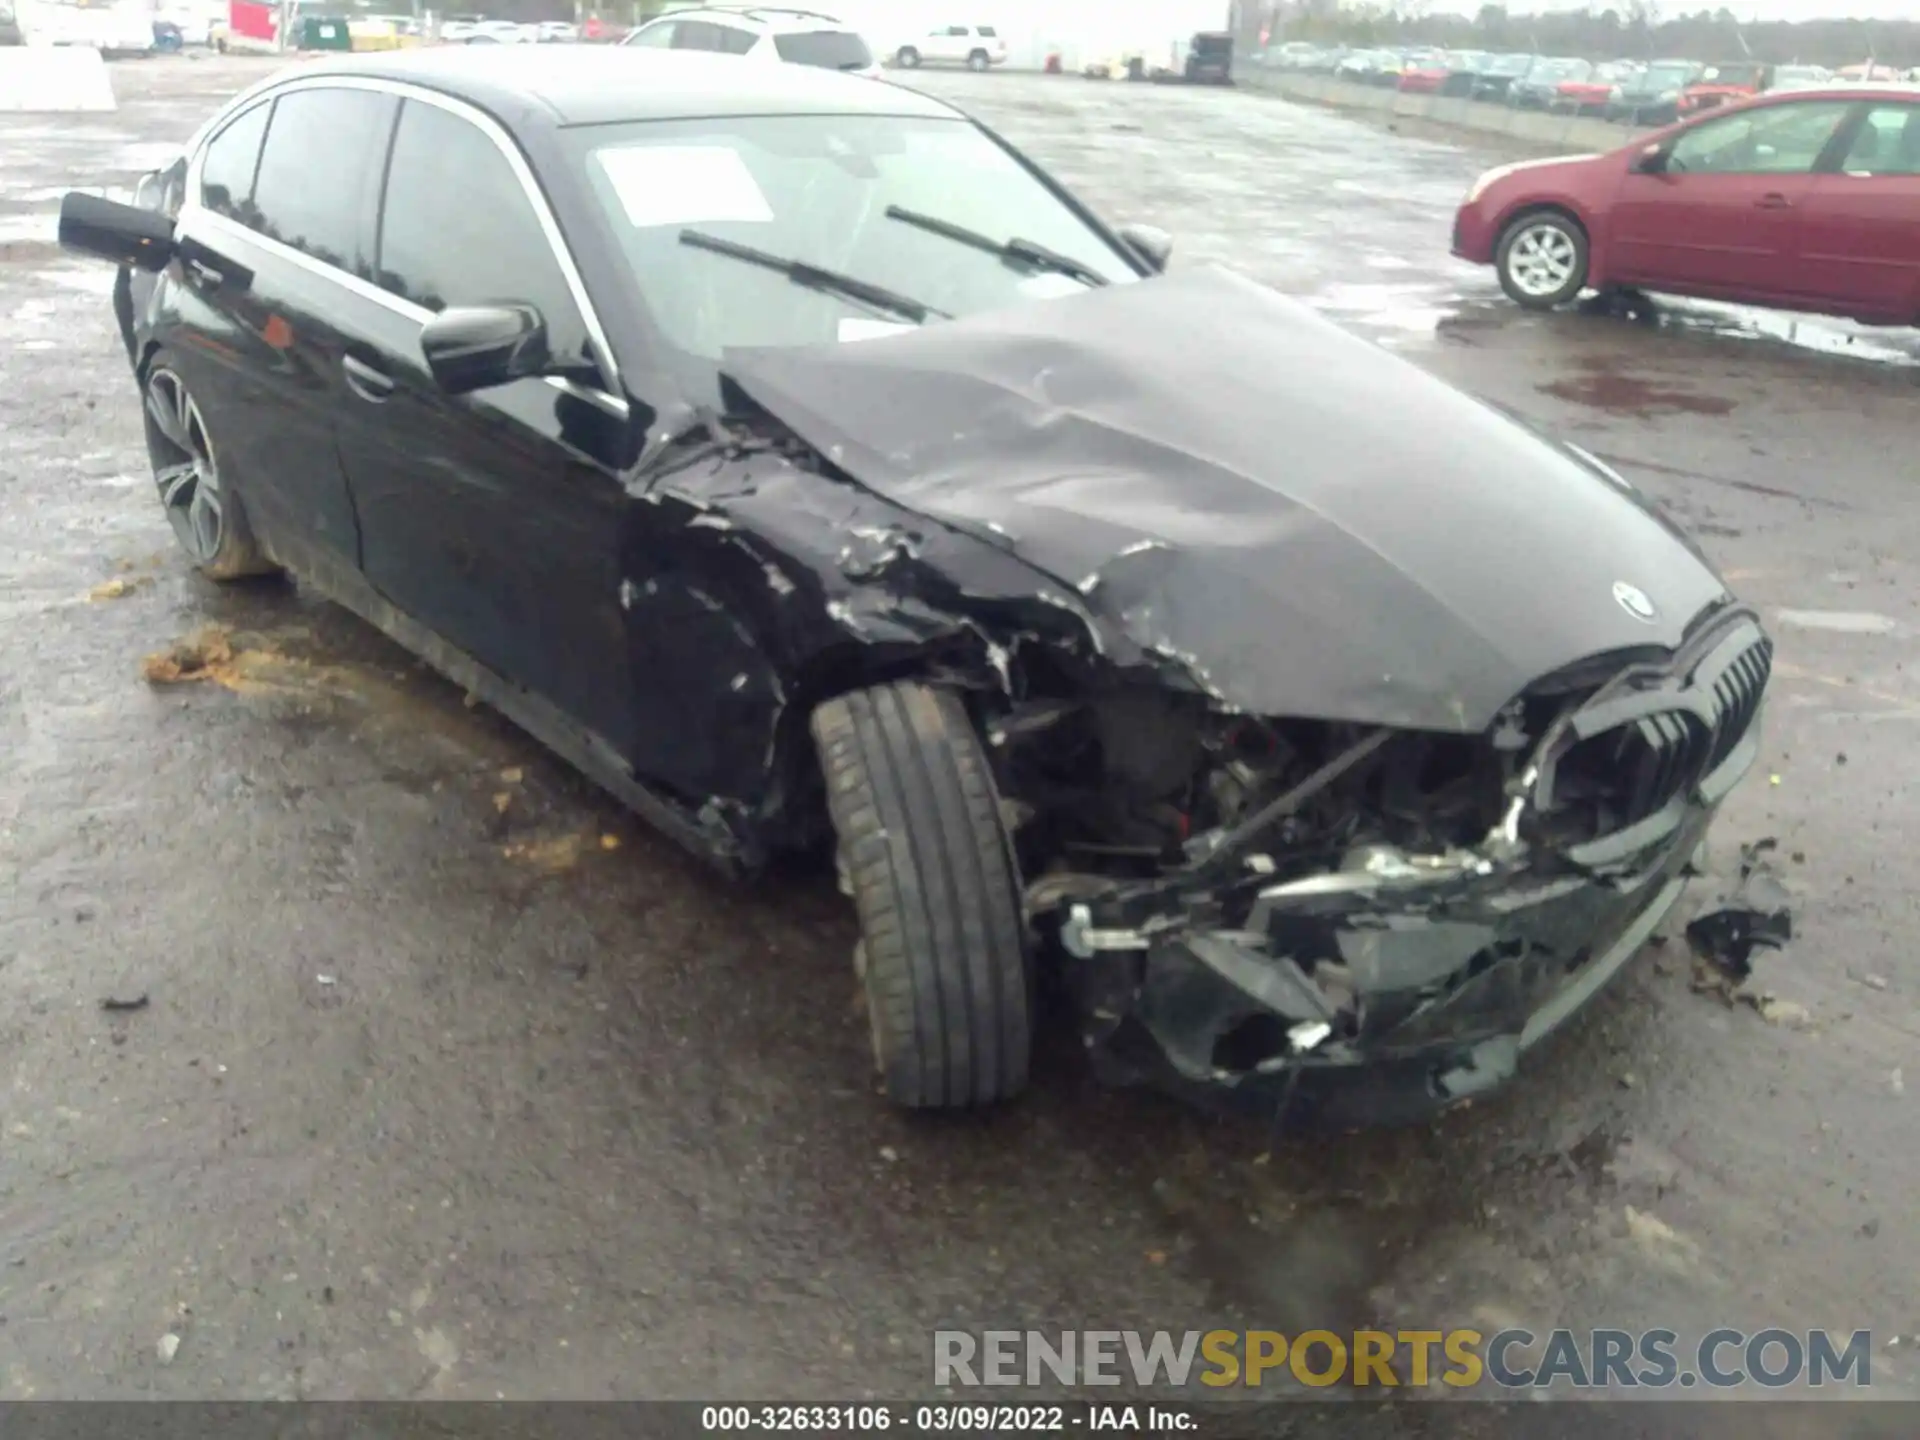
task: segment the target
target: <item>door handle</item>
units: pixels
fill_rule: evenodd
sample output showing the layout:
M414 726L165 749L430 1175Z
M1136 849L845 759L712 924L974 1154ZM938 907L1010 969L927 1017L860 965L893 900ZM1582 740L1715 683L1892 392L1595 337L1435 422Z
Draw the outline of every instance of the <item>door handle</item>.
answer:
M1793 208L1793 201L1783 193L1777 192L1770 192L1756 201L1757 208L1770 209L1788 209Z
M396 387L393 377L350 354L343 357L342 366L347 385L360 397L372 403L380 403L390 397Z
M187 256L184 261L185 266L195 279L210 288L217 288L225 282L226 276L224 272L207 261L194 256Z

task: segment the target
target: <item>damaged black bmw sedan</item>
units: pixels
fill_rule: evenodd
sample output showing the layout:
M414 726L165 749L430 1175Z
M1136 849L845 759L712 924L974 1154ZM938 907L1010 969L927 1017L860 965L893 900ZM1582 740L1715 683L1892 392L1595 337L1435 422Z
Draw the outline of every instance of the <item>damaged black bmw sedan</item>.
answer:
M162 502L190 559L216 580L283 569L398 638L684 843L746 875L784 851L831 852L856 907L874 1054L888 1094L910 1107L1002 1101L1026 1085L1040 982L1068 997L1102 1072L1268 1107L1294 1101L1340 1124L1414 1117L1484 1090L1624 964L1678 899L1716 808L1752 763L1772 646L1701 555L1619 476L1231 272L1167 265L1164 233L1107 225L1000 138L945 105L898 86L805 69L631 50L546 55L470 51L346 57L285 72L236 98L127 204L70 195L63 242L122 266L116 301Z

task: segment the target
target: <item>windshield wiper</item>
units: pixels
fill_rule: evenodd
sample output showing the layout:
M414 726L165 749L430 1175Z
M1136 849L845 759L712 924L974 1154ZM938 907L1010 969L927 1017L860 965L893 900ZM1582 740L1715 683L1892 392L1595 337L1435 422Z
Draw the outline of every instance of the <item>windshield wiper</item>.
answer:
M690 229L682 229L678 237L681 243L724 255L783 274L793 283L808 288L845 297L874 308L893 312L919 325L930 317L953 318L946 313L871 282Z
M1007 261L1034 269L1063 275L1091 286L1104 286L1109 283L1107 277L1081 262L1034 242L1016 237L1001 241L937 217L890 205L885 212L887 217L964 244Z

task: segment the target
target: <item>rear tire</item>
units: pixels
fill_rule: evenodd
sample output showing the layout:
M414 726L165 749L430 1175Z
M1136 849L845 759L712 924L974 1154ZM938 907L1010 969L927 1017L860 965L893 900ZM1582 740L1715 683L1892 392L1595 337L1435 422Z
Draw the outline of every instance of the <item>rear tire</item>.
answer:
M811 717L844 881L856 904L862 937L857 962L866 996L875 1062L890 1100L914 1109L957 1109L1011 1099L1028 1085L1033 1001L1019 878L991 772L965 706L953 691L911 681L877 686L824 702Z
M1546 312L1575 299L1586 285L1589 268L1589 241L1582 225L1564 211L1541 208L1515 217L1502 234L1495 251L1494 263L1500 283L1507 296L1525 308Z
M264 553L253 534L241 499L220 467L219 448L190 390L166 351L155 352L140 379L147 444L162 504L181 547L200 571L210 579L223 582L276 573L279 568Z
M983 72L990 68L991 61L989 55L983 50L975 50L969 54L967 61L968 68L976 72Z
M903 68L913 69L919 67L921 63L921 55L914 46L901 46L896 55L896 61Z

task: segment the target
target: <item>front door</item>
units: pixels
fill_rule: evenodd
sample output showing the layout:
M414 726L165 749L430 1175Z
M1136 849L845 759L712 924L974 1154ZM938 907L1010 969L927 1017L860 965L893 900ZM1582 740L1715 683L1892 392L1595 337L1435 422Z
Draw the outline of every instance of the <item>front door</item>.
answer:
M1801 233L1802 269L1822 300L1840 313L1900 325L1920 324L1920 103L1892 102L1874 105L1855 131L1835 172L1819 175L1807 205Z
M481 120L450 104L407 99L394 132L381 212L375 291L355 300L347 312L344 371L353 394L340 422L340 451L361 518L365 576L386 599L481 664L557 707L623 757L632 751L634 691L618 550L630 501L621 481L629 432L623 404L592 384L529 378L464 397L441 392L426 369L418 338L425 318L449 306L510 302L533 304L546 320L553 352L593 379L586 320L519 171Z
M1684 129L1669 144L1657 172L1627 174L1610 212L1608 276L1616 282L1688 294L1761 303L1790 300L1807 289L1795 266L1800 225L1820 167L1852 109L1851 102L1810 100L1784 103L1705 120Z

